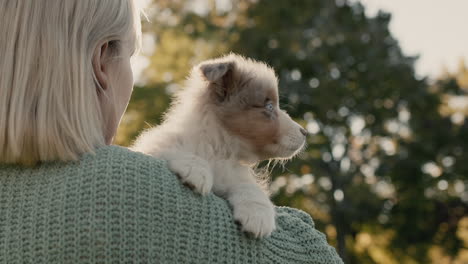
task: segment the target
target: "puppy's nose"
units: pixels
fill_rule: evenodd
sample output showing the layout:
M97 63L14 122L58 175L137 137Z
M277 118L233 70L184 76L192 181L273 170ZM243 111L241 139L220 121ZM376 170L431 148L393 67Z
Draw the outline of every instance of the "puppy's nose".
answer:
M309 135L308 134L307 130L301 127L300 130L301 133L305 136Z

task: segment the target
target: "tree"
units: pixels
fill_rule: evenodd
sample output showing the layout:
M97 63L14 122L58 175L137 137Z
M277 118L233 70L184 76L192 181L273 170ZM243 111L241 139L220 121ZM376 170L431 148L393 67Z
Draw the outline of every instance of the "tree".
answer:
M285 200L283 192L278 198L289 203L296 200L322 211L328 218L324 218L325 224L329 221L335 226L338 251L346 262L350 262L347 252L353 246L345 242L368 225L379 225L378 218L385 203L393 199L391 178L383 176L377 178L376 171L385 158L396 153L395 137L387 128L389 121L398 120L399 113L406 110L407 97L425 88L424 82L415 79L412 65L415 59L403 56L398 45L389 32L388 27L390 16L381 12L374 18L367 18L361 5L357 4L351 5L343 1L298 1L276 2L259 1L249 12L247 16L252 18L252 27L241 30L239 41L234 46L235 51L269 62L279 73L284 94L283 103L289 106L288 111L297 119L302 121L313 135L307 153L287 166L294 171L307 170L306 179L310 178L309 172L318 184L316 187L294 193L290 198ZM380 220L384 221L386 215L381 215Z

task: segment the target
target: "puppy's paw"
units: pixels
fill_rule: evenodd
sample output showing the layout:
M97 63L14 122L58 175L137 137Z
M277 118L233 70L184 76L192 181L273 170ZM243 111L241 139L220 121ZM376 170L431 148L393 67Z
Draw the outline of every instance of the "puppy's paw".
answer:
M268 236L274 231L276 227L275 220L275 211L274 207L272 203L268 201L268 203L260 201L244 201L243 203L235 204L233 206L234 215L234 219L242 225L242 231L247 232L251 234L257 238Z
M177 159L171 160L168 163L170 170L174 172L184 184L191 188L195 191L203 195L207 194L211 191L213 184L213 175L208 163L204 160L195 156L191 155L182 156Z

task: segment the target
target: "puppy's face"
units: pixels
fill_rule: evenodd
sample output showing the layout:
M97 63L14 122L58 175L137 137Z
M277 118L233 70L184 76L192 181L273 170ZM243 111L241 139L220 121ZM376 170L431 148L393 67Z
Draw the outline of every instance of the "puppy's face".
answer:
M209 100L213 103L216 112L223 126L232 134L238 137L249 147L243 155L248 156L255 155L258 160L274 158L288 158L293 156L304 146L306 131L298 124L291 119L287 113L280 109L278 101L278 91L277 80L273 70L264 64L233 55L226 58L208 62L200 66L201 73L209 83L208 87L210 96Z

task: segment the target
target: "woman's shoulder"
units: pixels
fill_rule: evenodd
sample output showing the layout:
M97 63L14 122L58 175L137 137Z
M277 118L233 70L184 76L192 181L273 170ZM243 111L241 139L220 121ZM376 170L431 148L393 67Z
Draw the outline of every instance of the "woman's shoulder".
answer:
M166 162L163 160L154 158L154 157L138 152L133 151L125 147L110 145L111 146L106 146L96 149L94 153L86 153L74 164L75 166L92 167L101 167L100 171L107 170L131 172L136 170L140 173L145 173L147 169L153 171L156 170L161 170L165 173L170 173L167 169Z
M34 182L41 181L45 184L51 184L59 182L75 185L89 186L82 183L92 182L96 184L101 184L110 185L120 183L125 183L129 184L136 181L151 181L157 184L162 182L174 184L177 184L177 178L168 169L165 161L140 153L132 151L128 148L117 146L105 146L95 149L95 152L82 154L80 158L76 161L62 162L58 161L44 162L32 167L26 167L18 165L10 165L0 164L0 176L4 181L8 180L12 183L32 180Z
M167 168L166 161L138 152L133 151L127 148L119 146L112 145L99 148L93 153L88 153L83 155L80 160L72 165L77 167L81 170L87 171L92 174L97 174L102 178L114 179L115 180L120 179L128 182L133 181L151 180L151 181L176 183L177 179L173 173Z
M167 188L157 188L166 191L171 188L178 187L179 184L176 176L168 169L165 161L118 146L104 146L98 148L92 153L85 153L76 161L62 162L58 161L44 162L32 167L28 167L17 165L12 165L0 164L0 182L21 188L22 184L28 182L35 188L42 186L63 185L69 188L81 188L81 190L101 188L103 186L112 190L121 189L127 189L133 186L142 184L149 186L167 186Z
M137 165L141 163L149 163L154 166L164 166L165 162L163 161L142 153L133 151L128 148L115 145L110 145L108 146L104 146L96 149L94 153L88 153L84 154L80 160L80 162L90 162L98 160L103 161L120 164L123 163L128 166ZM147 164L145 165L151 165Z

